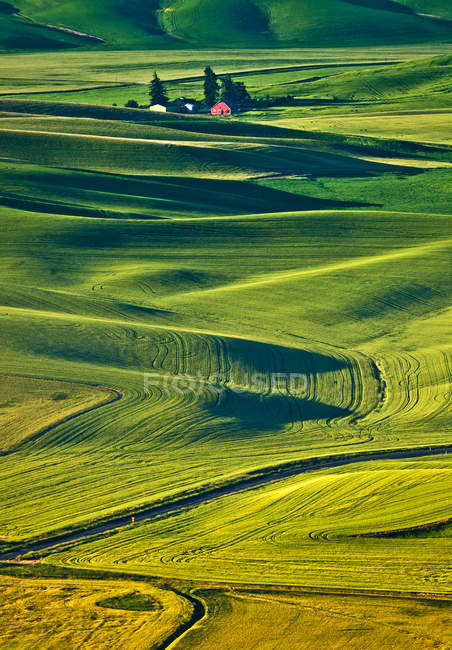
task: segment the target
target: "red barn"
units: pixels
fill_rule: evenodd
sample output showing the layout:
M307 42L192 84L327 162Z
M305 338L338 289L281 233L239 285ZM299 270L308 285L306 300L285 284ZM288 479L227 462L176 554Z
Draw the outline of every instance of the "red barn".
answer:
M216 103L211 109L211 115L230 115L236 112L237 108L234 103L226 100Z

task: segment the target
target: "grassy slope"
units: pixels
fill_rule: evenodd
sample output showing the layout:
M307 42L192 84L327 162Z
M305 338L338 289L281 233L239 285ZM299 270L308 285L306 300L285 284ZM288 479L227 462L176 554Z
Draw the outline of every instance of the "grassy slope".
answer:
M84 0L76 0L52 1L43 3L38 0L19 0L16 4L23 14L40 23L56 25L77 30L84 33L102 38L108 44L114 44L120 47L137 48L144 45L156 47L167 45L170 40L160 27L155 11L159 4L158 0L152 0L144 5L136 0L115 2L108 0L101 0L93 4Z
M2 251L1 319L5 364L11 372L103 383L122 389L125 398L50 432L15 456L15 477L7 459L1 463L2 483L11 497L2 522L2 536L10 540L58 530L284 461L329 453L449 442L446 415L449 376L446 328L449 316L447 230L447 170L413 175L402 165L394 169L390 155L376 165L363 159L373 148L351 149L343 139L334 145L321 134L297 139L297 132L244 123L170 117L143 124L127 124L142 112L27 102L13 110L41 110L50 117L5 117L4 156L35 160L46 156L47 166L8 161L9 180L2 183L2 218L7 240ZM259 579L249 558L265 562L267 582L289 576L288 558L294 558L298 582L445 591L444 556L450 541L441 539L426 551L425 539L404 540L404 562L400 564L400 548L387 539L325 539L317 533L351 534L420 523L448 515L439 509L450 472L441 460L386 465L308 477L263 491L226 500L149 525L68 552L57 561L108 565L121 558L138 571L221 577L224 565L236 580ZM278 179L263 198L273 210L249 210L249 175L280 171L283 157L285 173L324 175L327 163L338 162L326 187L343 206L310 205L303 197L302 182L313 197L316 180ZM155 376L149 380L150 395L144 393L143 372L197 375L230 387L220 394L210 386L185 394ZM305 394L293 395L270 380L272 372L299 372L307 376ZM249 376L263 372L266 392L261 400ZM280 562L275 560L274 542L260 532L273 520ZM416 202L397 188L405 182L425 199ZM312 529L312 512L302 508L311 501L321 513ZM348 558L348 573L338 572L337 553ZM198 202L192 176L205 175ZM234 524L239 505L254 514ZM324 481L325 491L312 494L310 481ZM399 507L399 484L411 505ZM222 187L228 205L212 196ZM212 518L223 527L213 534ZM235 384L244 389L239 395L230 390ZM172 184L165 194L164 174ZM218 173L237 179L219 181ZM113 122L100 123L101 114Z
M378 69L343 71L336 75L310 83L297 84L292 83L284 87L265 89L261 91L263 95L269 91L271 95L284 95L289 93L297 97L312 96L350 100L376 99L377 100L400 97L450 93L452 89L451 81L452 75L452 56L446 55L419 61L412 61Z
M47 427L52 426L68 417L107 402L111 400L111 396L107 391L82 385L20 377L0 376L0 384L2 396L2 402L0 406L0 425L2 433L0 444L0 453L9 450L19 443L35 435Z
M261 144L244 140L232 143L223 141L201 143L179 140L176 131L171 140L158 140L127 137L105 136L13 129L2 129L2 149L8 158L20 161L61 166L73 166L77 169L117 173L168 176L186 176L202 178L247 179L276 174L288 175L299 173L322 173L346 175L366 175L383 171L383 165L332 153L311 151L309 147L297 148L269 143Z
M430 40L433 33L438 29L444 29L443 38L447 34L448 26L433 25L418 17L397 12L375 9L370 6L362 6L366 3L351 3L340 0L325 0L314 5L307 0L282 0L262 0L261 4L270 12L270 29L281 40L317 40L318 45L328 45L332 39L338 43L365 43L369 44L377 42L409 42L416 33L416 38Z
M322 177L312 179L300 178L259 181L264 186L287 192L298 193L303 197L310 196L314 198L341 201L353 201L358 202L365 201L379 208L387 210L392 209L403 212L405 210L426 212L430 209L437 214L445 214L449 212L452 199L452 188L450 188L451 171L438 169L412 176L387 174L364 179L360 178L351 179Z
M48 29L44 26L42 26L13 13L5 13L0 9L0 50L9 51L20 50L35 50L39 51L52 50L64 51L66 49L77 48L84 42L80 39L70 34Z
M40 212L47 210L57 214L103 218L157 218L166 216L179 217L196 215L205 216L214 212L226 215L247 214L259 208L262 212L281 212L293 210L345 207L354 203L303 197L256 185L250 182L159 176L152 178L140 179L133 176L71 171L27 164L0 163L0 168L5 172L0 183L0 204ZM29 188L26 195L23 191L24 183Z
M261 95L284 96L291 94L297 98L293 107L275 107L270 110L250 113L244 118L292 129L299 129L301 133L316 131L323 133L318 137L327 137L326 133L350 135L355 142L369 142L372 138L382 146L384 142L398 140L426 143L450 144L450 128L451 124L450 109L452 102L451 84L452 74L451 57L447 55L390 66L386 68L348 71L309 83L299 84L294 83L264 87L257 92Z
M220 0L175 0L163 3L154 0L144 7L138 1L114 3L110 0L100 0L94 4L84 0L76 3L72 0L42 3L35 0L17 0L16 5L27 16L41 23L67 27L102 38L111 46L135 48L142 47L177 47L179 43L195 43L205 46L213 45L257 47L264 45L341 46L441 41L450 38L451 28L447 21L433 20L412 13L374 8L372 4L339 0L323 0L314 5L307 0L230 0L226 3ZM2 41L7 46L13 32L21 27L20 19L13 15L7 16L3 22ZM35 47L35 43L30 41L24 47Z
M101 0L95 4L82 0L76 2L72 0L52 1L44 3L34 0L20 0L16 3L23 14L41 23L46 23L71 28L103 39L109 44L114 44L119 47L125 46L131 49L146 45L155 47L167 45L169 40L159 25L156 13L159 4L158 0L152 0L144 4L135 0L128 2L121 1L115 3L110 0Z
M400 404L397 391L388 403L401 422L390 431L378 426L379 414L359 428L348 424L347 413L364 414L377 403L377 387L369 361L352 349L366 344L385 358L385 346L371 340L385 327L401 329L409 322L447 305L447 296L438 290L448 258L444 248L424 246L441 238L446 218L385 213L307 213L269 217L175 221L117 221L10 212L10 238L5 268L10 268L2 287L3 335L6 366L17 373L26 365L30 373L42 366L40 349L46 348L46 371L53 376L71 376L119 387L125 394L123 400L50 433L35 444L36 455L15 456L16 467L27 468L27 476L5 514L3 530L6 536L28 535L87 519L262 465L364 444L370 447L421 444L447 440L442 422L444 377L430 374L430 362L440 373L443 332L428 324L428 342L414 340L415 347L429 347L425 357L413 353L426 372L425 383L437 396L437 412L430 412L431 391L421 396L410 388L411 405ZM226 381L245 382L245 372L309 371L308 402L269 394L264 412L251 391L239 396L226 394L218 405L214 391L185 397L171 390L171 412L161 392L161 383L155 378L150 398L143 395L143 372L199 373L205 377L220 372ZM47 459L64 453L65 461L53 471L52 510L43 510L40 494L49 480ZM226 333L251 337L256 331L272 345L227 338ZM389 279L400 308L384 309ZM34 241L27 264L18 264L18 254L29 239ZM403 423L417 404L420 425L406 429ZM390 372L395 384L410 373L403 364ZM382 296L364 320L358 312L376 296ZM319 338L333 345L347 346L348 351L319 346L311 341ZM28 479L34 483L34 498L23 504ZM269 288L278 311L265 310ZM346 417L334 428L325 425L325 419ZM57 475L66 475L65 494L59 490ZM206 323L213 334L191 334L189 328L206 329ZM221 251L234 250L234 269ZM192 457L202 452L203 473ZM127 456L117 454L118 447L127 446ZM52 255L41 249L52 241ZM368 270L365 288L362 283L362 270ZM340 289L346 278L348 290L346 295ZM84 497L86 488L92 495L89 504ZM352 386L363 383L359 394ZM415 296L422 290L422 302Z
M450 515L451 462L444 456L425 460L371 462L337 470L332 469L292 478L239 495L233 495L166 518L134 526L109 538L75 545L50 556L50 563L118 569L158 575L235 582L302 585L315 587L364 588L380 591L395 589L404 591L449 593L450 585L448 574L448 559L452 546L450 538L414 538L395 541L383 538L356 538L362 533L403 528L440 520Z

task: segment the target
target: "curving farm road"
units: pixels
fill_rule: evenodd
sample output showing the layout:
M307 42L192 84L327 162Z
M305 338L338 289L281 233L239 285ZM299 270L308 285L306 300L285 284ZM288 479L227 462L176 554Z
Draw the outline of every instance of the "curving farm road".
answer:
M152 519L156 517L199 505L223 496L243 491L299 474L367 461L402 459L452 453L452 445L418 447L398 450L384 450L373 452L332 456L325 458L316 458L296 463L291 463L269 469L265 472L239 479L235 482L222 485L172 502L155 505L144 509L117 516L105 522L97 524L78 530L58 535L24 545L0 554L0 561L5 562L14 560L23 554L34 551L44 551L60 544L86 539L95 535L120 528L132 524L132 518L136 522Z

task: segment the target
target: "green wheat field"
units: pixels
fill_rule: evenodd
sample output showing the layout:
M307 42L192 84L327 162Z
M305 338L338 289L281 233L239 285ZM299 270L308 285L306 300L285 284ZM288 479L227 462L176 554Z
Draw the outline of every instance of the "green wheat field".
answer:
M452 647L452 452L451 423L452 7L446 0L29 0L0 1L0 649L139 650L448 649ZM203 100L205 67L244 83L252 100L231 116L150 111L149 84L156 70L170 98Z

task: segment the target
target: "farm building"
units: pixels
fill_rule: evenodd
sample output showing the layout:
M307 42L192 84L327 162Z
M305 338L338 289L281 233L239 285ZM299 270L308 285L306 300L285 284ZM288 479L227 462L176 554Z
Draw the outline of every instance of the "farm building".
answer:
M154 104L149 107L150 110L156 112L169 112L166 104Z
M199 101L189 99L182 97L172 101L164 104L160 104L150 105L150 111L161 112L186 113L197 113L199 109Z
M234 102L226 100L222 100L216 104L211 108L211 115L230 115L237 112L237 107Z

